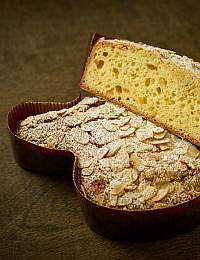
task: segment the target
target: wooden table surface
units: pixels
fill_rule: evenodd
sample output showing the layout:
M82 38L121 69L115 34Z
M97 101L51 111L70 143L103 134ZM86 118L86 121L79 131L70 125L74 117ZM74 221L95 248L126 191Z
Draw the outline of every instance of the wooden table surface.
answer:
M200 57L200 0L136 1L88 1L66 1L62 0L52 1L21 1L1 0L0 5L0 119L0 140L0 150L0 259L5 260L71 259L200 259L200 225L190 232L162 241L139 243L112 241L104 238L94 233L87 227L83 218L72 182L58 177L52 177L28 172L20 168L15 161L13 156L6 124L6 115L11 107L23 101L59 101L72 100L79 92L79 82L81 70L83 64L90 35L92 31L137 41L142 41L154 45L174 50L183 55L187 55L198 61ZM67 168L65 174L71 174Z

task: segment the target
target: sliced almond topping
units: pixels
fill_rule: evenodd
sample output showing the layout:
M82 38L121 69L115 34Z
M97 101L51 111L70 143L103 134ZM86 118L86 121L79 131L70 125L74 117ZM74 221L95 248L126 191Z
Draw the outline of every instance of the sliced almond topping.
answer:
M170 143L170 139L168 138L164 138L166 139L158 140L148 140L149 145L150 144L157 145L163 144Z
M153 131L155 134L159 134L165 132L165 130L163 128L159 127L155 127L154 126Z
M102 159L103 158L108 154L109 150L109 148L105 146L101 148L100 147L98 155L98 159Z
M106 155L107 157L111 157L115 155L121 148L121 144L119 143L111 143L108 145L109 149L108 153Z
M121 127L127 124L130 120L131 119L130 116L125 116L127 117L124 117L118 120L114 120L116 121L114 122L113 123Z
M157 193L157 189L155 187L151 186L147 186L142 193L143 197L145 201L153 198Z
M127 124L122 126L121 125L120 130L125 131L126 131L131 127L129 126L131 125Z
M161 151L169 150L171 147L169 143L165 143L167 144L159 144L158 147L159 147Z
M138 116L134 116L134 118L132 117L130 121L130 125L135 128L139 128L143 126L144 125L144 121L142 117Z
M94 165L92 163L89 167L85 168L82 169L81 174L84 176L89 176L93 173L94 169Z
M111 123L111 121L105 119L103 120L102 121L102 125L106 130L110 132L114 132L117 131L118 127L115 125Z
M199 149L195 146L190 144L188 148L188 149L187 153L189 157L196 159L199 157L200 153Z
M132 168L128 168L124 169L121 173L122 173L122 176L127 176L125 175L129 176L130 183L135 182L137 180L138 176L138 171L136 169Z
M129 158L130 163L134 168L138 170L141 165L141 161L135 154L131 154L130 159Z
M73 128L71 131L72 136L76 142L81 143L79 144L84 144L84 145L89 143L89 135L86 131L85 133L81 128Z
M117 201L118 197L119 196L115 195L110 194L109 198L109 202L110 206L114 206L113 207L117 205Z
M142 142L147 140L153 138L153 131L150 129L146 130L148 129L139 129L136 131L136 135L138 139Z
M65 108L63 109L62 109L58 111L57 110L57 114L61 116L65 114L67 111L67 109Z
M153 136L154 138L159 140L164 138L166 134L166 131L165 131L158 133L154 133Z
M73 116L69 116L64 119L66 125L70 127L74 127L80 125L82 122L83 121Z
M163 199L168 193L170 189L169 190L169 185L167 184L168 185L163 185L158 191L158 192L154 198L152 200L153 202L157 202Z
M78 167L81 168L86 168L90 166L92 164L93 160L94 159L89 159L83 158L85 159L79 159L78 163Z
M21 120L20 124L21 128L23 126L29 125L28 124L32 123L33 116L29 116L31 117L28 117L22 121Z
M124 188L125 191L132 191L136 189L137 187L137 185L135 184L131 184L133 185L129 185Z
M126 144L125 149L125 150L130 154L134 152L134 146L130 144Z
M125 137L132 136L130 135L134 134L135 130L135 128L129 128L128 130L124 131L120 131L119 133L119 137L124 138Z
M104 117L105 118L109 120L109 119L113 120L111 119L118 119L119 116L114 114L105 114Z
M127 185L127 182L123 183L118 184L111 189L111 194L114 195L118 195L122 193Z

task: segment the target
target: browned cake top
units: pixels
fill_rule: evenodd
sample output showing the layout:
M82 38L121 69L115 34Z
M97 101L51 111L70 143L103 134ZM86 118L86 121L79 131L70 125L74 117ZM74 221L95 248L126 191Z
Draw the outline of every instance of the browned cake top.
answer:
M29 117L20 123L18 134L20 137L28 141L41 146L56 149L64 149L69 150L76 154L79 160L79 167L81 170L81 189L85 196L97 203L108 207L121 208L126 210L155 208L166 207L189 200L200 195L200 165L199 150L193 145L188 142L178 138L162 128L157 126L141 117L118 106L94 97L95 98L86 98L71 108L58 111L53 111L43 114Z

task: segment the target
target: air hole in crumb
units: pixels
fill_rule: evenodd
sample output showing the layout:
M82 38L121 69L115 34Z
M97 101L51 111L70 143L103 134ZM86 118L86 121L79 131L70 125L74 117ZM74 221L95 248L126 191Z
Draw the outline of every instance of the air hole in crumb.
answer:
M157 70L157 66L154 65L149 63L150 64L146 64L147 67L152 70Z
M161 94L161 88L159 87L156 89L158 94Z
M151 78L151 84L154 84L155 83L155 79L153 78Z
M149 86L150 84L150 78L146 78L145 81L145 86Z
M139 98L140 105L141 104L146 104L147 102L147 97L146 96Z
M125 88L123 88L123 92L125 93L129 93L129 89Z
M118 98L118 101L122 100L121 99L120 95Z
M104 57L108 56L108 52L103 52L103 56L106 56Z
M182 101L184 100L184 97L180 97L179 100Z
M134 79L138 76L134 73L131 74L132 79Z
M194 110L194 106L192 105L190 105L190 107L193 111Z
M135 87L138 87L140 85L137 83L136 82Z
M128 97L125 99L128 101L131 99Z
M135 62L133 60L131 63L131 66L135 66Z
M161 77L162 78L159 78L158 82L161 87L165 87L167 84L167 82L165 78Z
M110 88L110 85L109 84L104 86L106 87L104 88L108 88L106 89Z
M104 63L104 61L102 60L95 60L95 63L98 69L101 69L103 67Z
M115 87L117 93L122 93L122 87L118 85L116 86Z
M117 68L113 68L113 73L115 78L118 79L119 74L119 70Z
M118 67L121 68L122 67L122 63L118 63Z

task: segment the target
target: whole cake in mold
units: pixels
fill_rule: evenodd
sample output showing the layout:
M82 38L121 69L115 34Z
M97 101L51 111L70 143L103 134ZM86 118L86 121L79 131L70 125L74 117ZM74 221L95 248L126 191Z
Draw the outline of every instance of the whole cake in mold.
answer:
M122 105L128 109L165 128L171 131L175 134L183 137L200 147L200 64L184 56L178 56L175 52L153 47L140 43L136 43L124 40L111 39L95 36L95 40L93 40L80 84L82 88L97 95Z
M98 204L106 207L127 210L164 208L188 201L200 195L200 154L198 149L190 143L175 136L164 129L127 110L112 103L94 97L92 98L85 98L76 105L68 109L64 109L28 117L20 123L17 134L21 138L37 145L52 149L62 149L69 150L77 156L81 177L81 190L85 197Z

